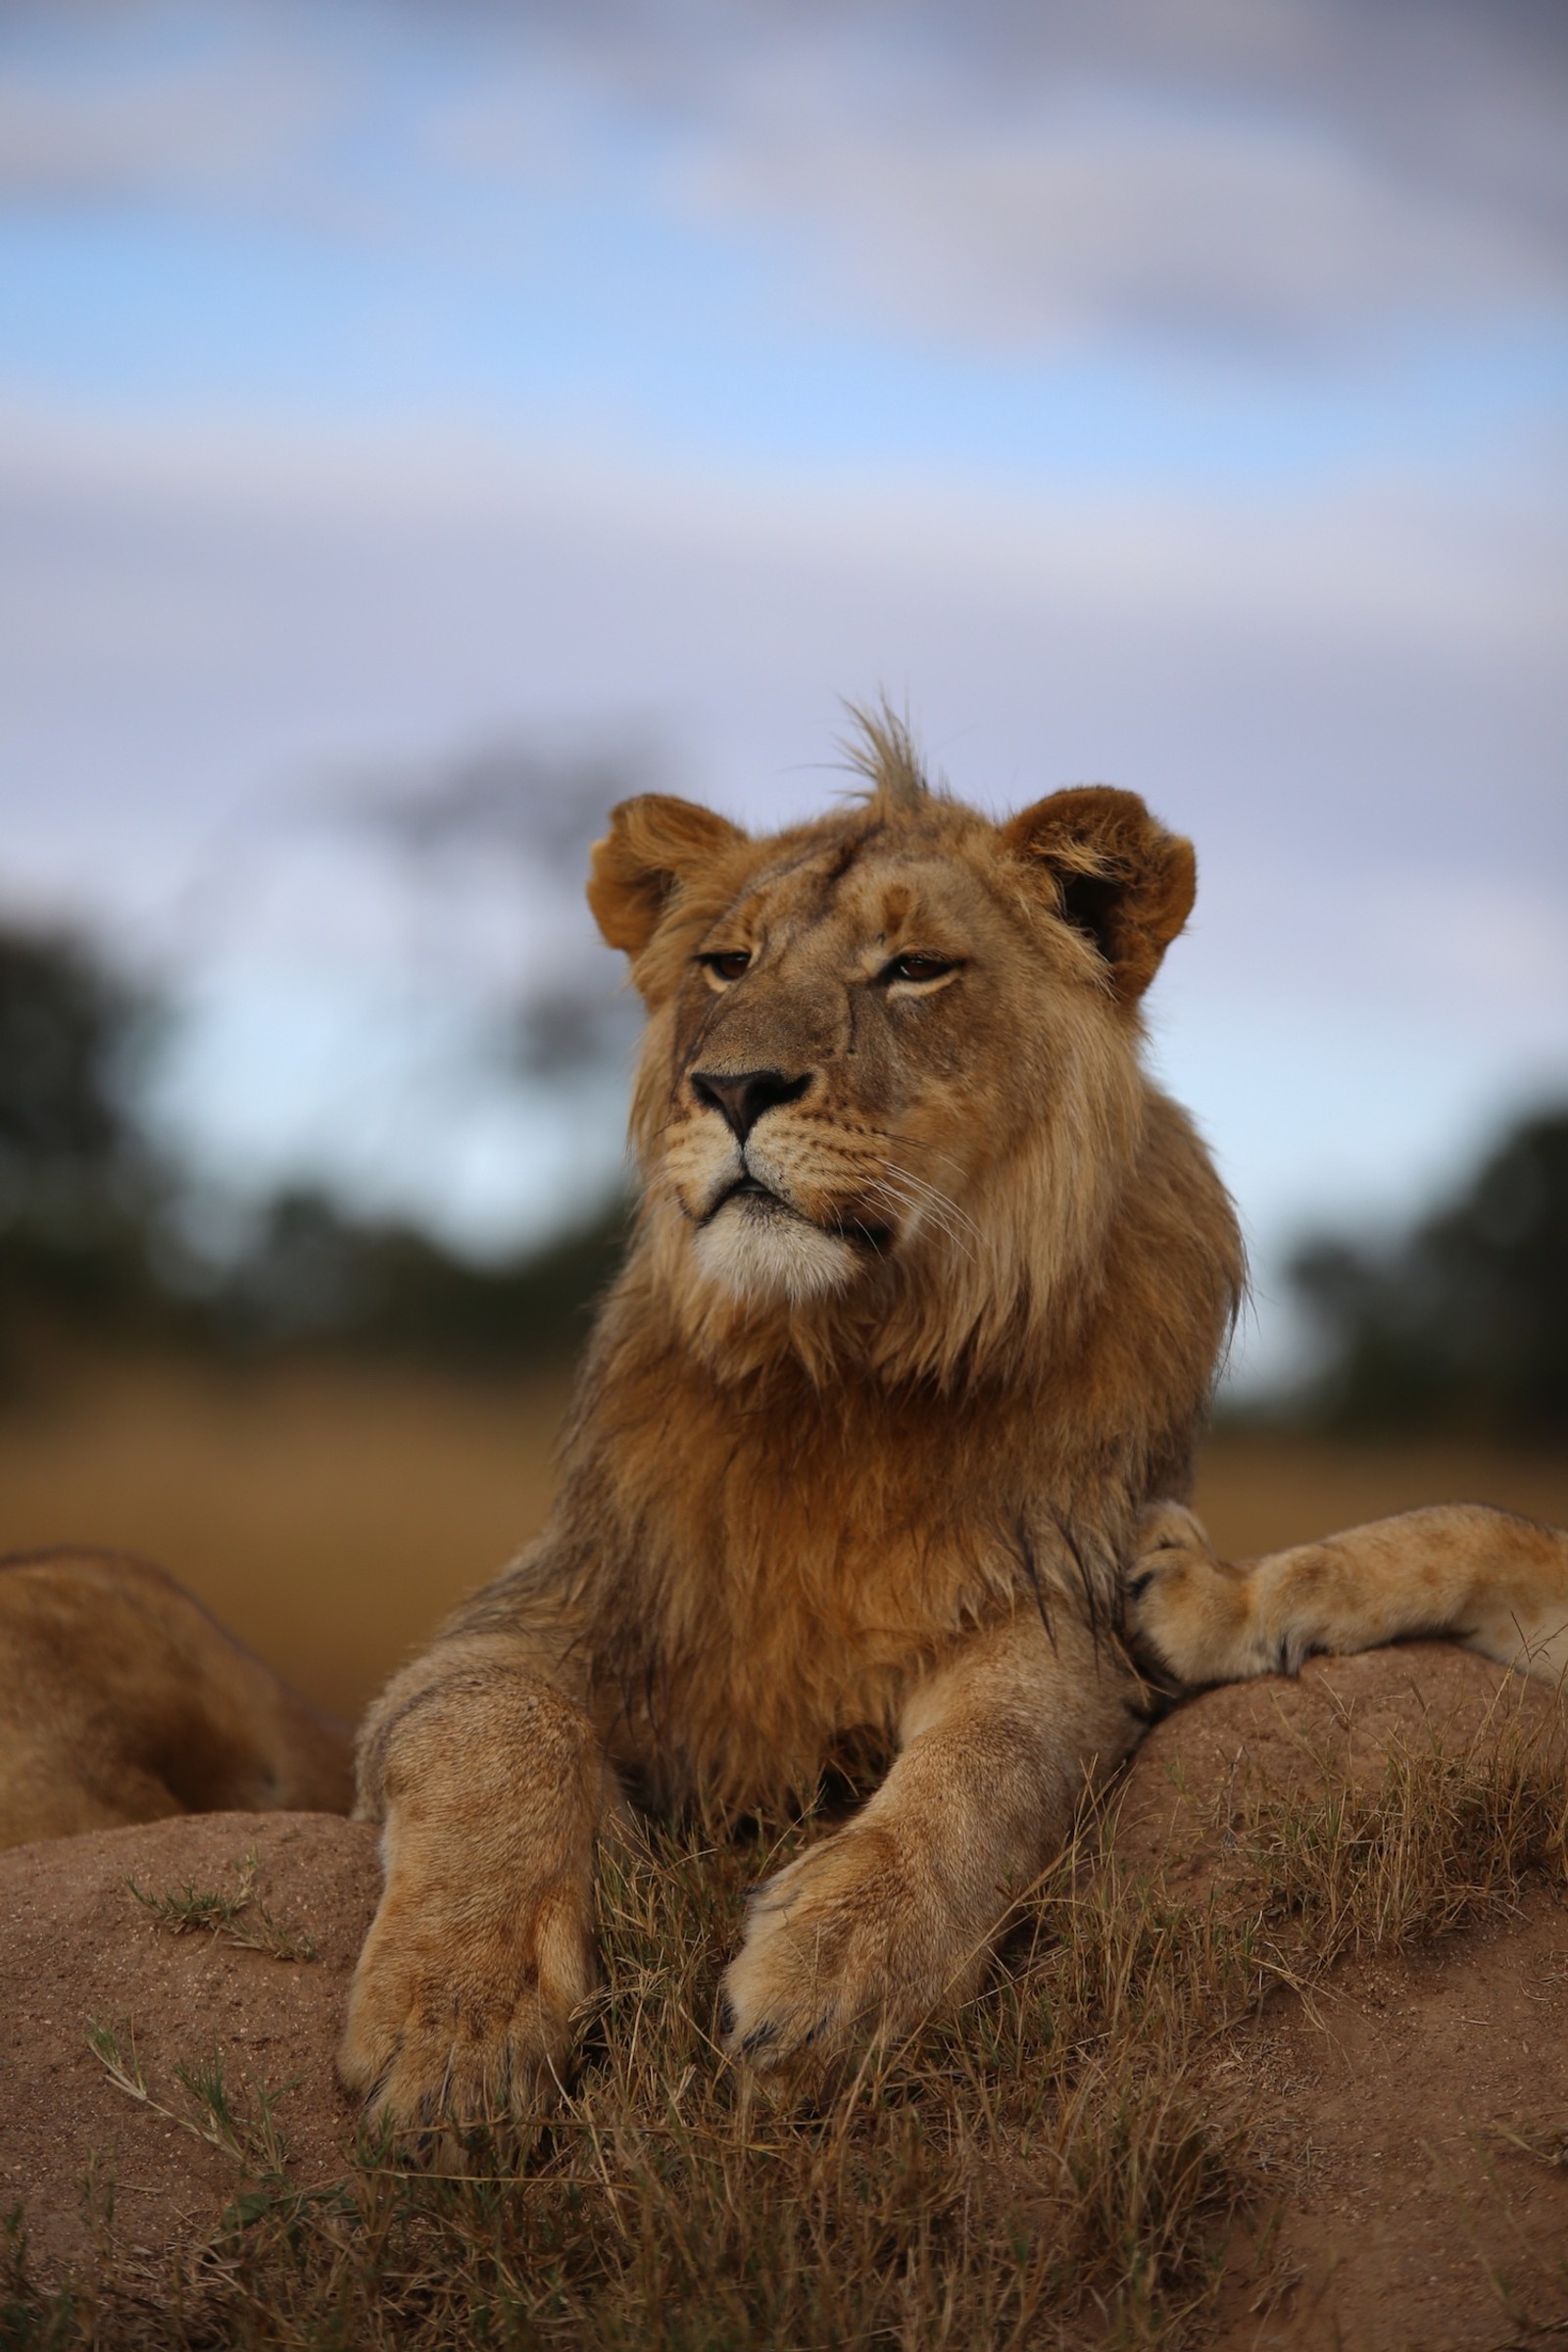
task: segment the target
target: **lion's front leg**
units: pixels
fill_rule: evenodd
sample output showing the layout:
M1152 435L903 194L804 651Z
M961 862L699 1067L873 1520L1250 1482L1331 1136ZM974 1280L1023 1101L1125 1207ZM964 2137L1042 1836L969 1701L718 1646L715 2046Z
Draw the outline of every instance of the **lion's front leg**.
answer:
M444 1643L392 1686L370 1719L362 1750L362 1812L384 1815L385 1888L357 1969L339 2063L345 2082L366 2100L368 2117L402 2129L502 2122L525 2116L547 2097L568 2064L574 2012L595 1984L592 1910L595 1842L614 1789L595 1730L580 1707L536 1671L522 1644L499 1635Z
M1556 1683L1568 1669L1568 1534L1483 1505L1447 1504L1404 1513L1236 1566L1215 1557L1201 1523L1182 1505L1164 1501L1146 1511L1128 1583L1130 1621L1139 1638L1180 1681L1197 1686L1275 1672L1294 1674L1313 1652L1348 1654L1415 1636L1449 1637L1504 1665Z
M1137 1735L1136 1686L1119 1654L1068 1621L1050 1635L1038 1617L1020 1618L974 1639L916 1689L900 1723L901 1750L883 1785L853 1821L758 1888L723 1987L726 2042L732 2052L761 2066L840 2053L867 2036L904 2034L934 2010L972 1991L1007 1911L1060 1846L1088 1776L1117 1764Z

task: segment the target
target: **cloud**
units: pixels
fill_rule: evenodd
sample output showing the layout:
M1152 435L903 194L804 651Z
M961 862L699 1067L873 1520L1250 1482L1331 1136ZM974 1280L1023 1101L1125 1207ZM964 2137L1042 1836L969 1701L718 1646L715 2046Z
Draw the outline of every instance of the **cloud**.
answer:
M1141 787L1221 846L1283 841L1284 864L1325 873L1342 899L1346 872L1419 871L1540 883L1566 847L1554 751L1560 716L1560 510L1422 475L1197 497L1041 481L1006 493L957 474L683 466L646 452L365 428L287 432L269 422L44 416L15 405L1 413L0 672L14 744L7 792L12 862L78 815L77 854L108 889L221 810L362 771L416 769L485 740L600 741L623 729L682 748L694 789L764 796L774 813L820 798L825 780L789 765L831 751L836 693L906 692L960 787L1004 801L1097 772ZM300 922L314 900L281 892L265 903ZM327 945L340 925L331 889L318 902Z
M916 329L994 349L1079 345L1105 331L1188 346L1304 345L1508 313L1562 292L1563 270L1544 240L1510 221L1469 209L1451 193L1403 184L1378 160L1340 147L1302 126L1260 123L1244 116L1182 115L1088 94L1020 124L942 123L903 137L848 125L756 129L692 175L693 194L719 220L745 213L812 223L814 263L848 311L876 308Z
M1126 0L1045 8L1001 0L926 0L925 6L721 11L712 6L528 12L555 67L663 132L667 198L719 233L750 227L802 241L796 262L807 301L828 290L862 319L1010 348L1104 329L1218 345L1322 340L1561 300L1568 278L1568 158L1564 99L1568 20L1544 7L1507 12L1440 0L1395 0L1373 12L1356 0Z
M542 231L535 199L585 193L734 256L790 288L801 313L994 351L1049 350L1097 333L1223 349L1322 345L1559 308L1568 285L1568 149L1561 15L1427 0L1164 0L1023 9L1011 0L728 10L706 4L379 8L222 6L13 12L14 73L0 103L0 187L31 205L152 193L310 213L339 232L444 240L457 261L498 251L526 271ZM497 192L519 209L498 220Z
M338 115L342 94L319 52L272 40L243 45L203 40L171 56L165 44L152 39L144 52L121 39L96 52L94 38L108 28L76 11L74 40L11 58L0 85L0 198L29 209L172 197L207 205L220 197L280 195L290 173L304 169L311 143Z
M1477 478L1451 466L1343 473L1334 479L1181 486L1080 479L1071 466L1005 483L956 464L795 463L760 455L741 464L669 453L644 443L403 421L293 424L260 412L203 410L149 418L103 408L0 399L0 489L19 506L114 513L136 502L270 533L274 526L371 540L376 531L469 534L474 542L581 541L726 565L756 554L764 573L798 565L869 590L915 582L996 603L1039 596L1147 626L1246 624L1260 633L1304 632L1314 644L1413 643L1552 661L1561 624L1560 567L1568 502L1542 489L1537 452ZM26 596L18 596L17 626L26 626ZM141 644L135 613L122 616Z
M416 907L377 848L318 821L323 783L428 771L466 746L599 741L645 717L668 753L668 784L761 826L828 801L841 692L906 698L932 759L961 793L1000 808L1095 776L1132 786L1200 844L1200 900L1152 1004L1160 1059L1215 1143L1262 1242L1397 1190L1529 1087L1568 1071L1561 941L1568 936L1568 804L1561 792L1562 662L1542 584L1559 526L1521 500L1473 506L1441 479L1196 504L1038 485L1005 501L985 484L683 469L632 454L230 420L46 417L0 413L0 690L9 741L0 796L3 901L78 911L175 980L196 1008L165 1115L219 1178L243 1186L306 1171L478 1243L539 1230L612 1166L620 1108L503 1097L482 1068L493 1004L548 967L609 969L574 886L472 893L449 867Z

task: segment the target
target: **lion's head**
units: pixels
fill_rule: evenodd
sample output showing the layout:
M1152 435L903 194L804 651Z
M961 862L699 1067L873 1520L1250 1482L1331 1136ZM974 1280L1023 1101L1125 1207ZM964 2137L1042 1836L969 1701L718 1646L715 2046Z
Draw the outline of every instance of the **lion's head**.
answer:
M1140 1068L1140 998L1194 902L1192 847L1160 828L1134 795L1102 787L1060 791L1000 826L925 784L905 732L886 719L866 724L860 751L869 789L838 813L758 840L715 813L659 795L621 804L595 854L589 900L606 940L626 953L650 1015L632 1112L656 1264L679 1299L692 1336L734 1351L783 1324L807 1356L823 1358L852 1334L856 1354L891 1374L950 1373L1083 1301L1140 1144L1150 1090Z

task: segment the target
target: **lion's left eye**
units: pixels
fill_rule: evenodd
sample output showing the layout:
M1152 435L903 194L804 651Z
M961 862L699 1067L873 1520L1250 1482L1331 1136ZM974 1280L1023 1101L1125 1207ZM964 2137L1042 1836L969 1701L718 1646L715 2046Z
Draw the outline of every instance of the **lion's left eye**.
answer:
M733 951L703 955L698 959L710 974L723 981L731 982L739 979L749 967L751 960L750 951Z
M924 955L910 954L896 958L885 967L881 977L886 981L930 982L945 977L957 968L955 960Z

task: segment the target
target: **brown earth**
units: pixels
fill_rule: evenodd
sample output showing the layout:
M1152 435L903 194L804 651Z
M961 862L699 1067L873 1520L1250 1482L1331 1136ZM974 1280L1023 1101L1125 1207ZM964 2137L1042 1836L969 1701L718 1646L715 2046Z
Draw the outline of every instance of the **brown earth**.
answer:
M1392 1746L1420 1750L1430 1740L1455 1752L1486 1731L1500 1739L1558 1724L1560 1703L1548 1686L1524 1680L1447 1642L1414 1642L1349 1656L1309 1659L1298 1679L1270 1676L1211 1690L1178 1707L1146 1736L1117 1805L1115 1849L1132 1866L1158 1873L1199 1899L1228 1872L1235 1828L1250 1801L1268 1794L1306 1793L1347 1768L1357 1783L1379 1779Z
M0 2212L22 2202L38 2275L88 2257L112 2182L116 2252L135 2269L210 2232L247 2176L236 2160L187 2128L212 2119L173 2072L220 2052L233 2110L245 2122L258 2118L257 2084L279 2092L275 2116L288 2146L291 2177L303 2185L336 2175L353 2140L353 2116L333 2078L332 2055L351 1971L374 1906L379 1875L374 1830L331 1815L229 1813L178 1818L14 1848L0 1856ZM315 1959L282 1959L207 1932L171 1933L134 1900L127 1879L153 1896L187 1887L227 1892L249 1853L260 1856L253 1897L232 1925L252 1933L264 1904L291 1945L314 1944ZM92 2020L109 2025L163 2113L117 2085L86 2038Z
M1265 2295L1241 2261L1224 2299L1219 2342L1227 2352L1278 2352L1322 2346L1352 2352L1491 2352L1564 2339L1568 2318L1568 1922L1560 1890L1536 1889L1507 1923L1482 1926L1394 1962L1342 1967L1307 2007L1282 2000L1239 2043L1231 2063L1263 2103L1284 2196L1275 2242L1282 2274Z
M1568 2336L1568 1909L1561 1886L1529 1889L1515 1917L1473 1927L1394 1958L1341 1964L1304 2001L1288 1994L1269 2003L1257 2024L1229 2035L1214 2064L1215 2083L1256 2107L1278 2200L1265 2246L1239 2247L1221 2305L1217 2346L1228 2352L1500 2352ZM1297 1683L1274 1677L1214 1691L1178 1710L1148 1737L1128 1779L1115 1843L1125 1861L1154 1869L1199 1902L1241 1869L1233 1828L1261 1791L1308 1793L1347 1764L1356 1780L1377 1781L1392 1743L1418 1750L1432 1737L1454 1753L1485 1729L1502 1740L1560 1720L1556 1695L1446 1643L1413 1643L1352 1657L1310 1661Z
M329 1817L218 1815L20 1848L0 1858L0 2209L22 2198L42 2274L88 2256L111 2177L118 2259L147 2268L212 2230L245 2179L241 2166L183 2128L202 2111L173 2069L219 2050L241 2127L258 2116L258 2085L282 2086L275 2108L296 2182L329 2180L352 2144L354 2118L333 2082L331 2060L347 1979L375 1895L373 1833ZM1261 2113L1268 2163L1266 2242L1233 2248L1216 2341L1228 2352L1324 2346L1354 2352L1483 2352L1560 2339L1568 2325L1568 1923L1560 1888L1537 1886L1509 1919L1463 1931L1401 1959L1344 1964L1305 2002L1282 1991L1256 2024L1226 2035L1213 2061L1216 2092L1239 2089ZM1311 1664L1297 1684L1272 1680L1208 1693L1153 1731L1128 1778L1117 1846L1135 1865L1162 1863L1193 1846L1174 1883L1196 1902L1226 1881L1235 1812L1254 1787L1312 1788L1348 1752L1354 1771L1377 1772L1391 1740L1462 1741L1491 1711L1499 1729L1548 1713L1556 1702L1465 1653L1431 1644ZM314 1938L318 1958L281 1959L206 1933L172 1934L133 1900L126 1877L148 1891L231 1888L251 1851L260 1856L252 1899L234 1925L249 1933L264 1902L286 1941ZM118 2086L85 2038L91 2019L109 2022L162 2113Z

